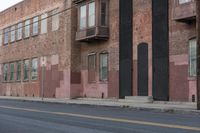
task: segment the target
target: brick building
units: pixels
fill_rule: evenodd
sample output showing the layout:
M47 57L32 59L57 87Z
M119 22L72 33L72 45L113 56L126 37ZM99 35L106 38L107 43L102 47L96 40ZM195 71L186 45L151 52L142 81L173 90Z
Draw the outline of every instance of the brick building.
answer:
M0 95L38 97L44 95L45 97L66 98L86 97L109 98L123 98L126 96L153 96L155 100L186 101L190 101L195 100L196 94L196 71L195 67L196 59L196 38L195 5L194 0L123 0L26 0L11 7L0 13L0 62L1 66L0 73L1 80L0 87ZM44 93L42 90L42 77L44 77ZM44 76L41 72L44 63Z

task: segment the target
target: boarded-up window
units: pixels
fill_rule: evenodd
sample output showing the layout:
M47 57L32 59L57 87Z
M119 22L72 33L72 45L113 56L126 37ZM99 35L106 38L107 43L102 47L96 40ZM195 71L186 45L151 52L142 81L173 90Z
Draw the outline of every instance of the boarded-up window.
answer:
M39 59L35 58L33 59L32 60L32 69L31 74L32 80L36 80L38 77L38 60Z
M96 81L96 54L92 54L88 55L88 82L91 83Z
M24 78L25 82L27 80L29 80L29 60L24 60Z
M42 14L41 17L41 34L46 33L47 33L47 16L49 15L45 14Z
M13 81L14 79L14 63L10 63L10 81Z
M58 9L56 9L52 11L52 31L55 31L59 29L59 16Z
M101 53L100 56L100 79L101 81L105 81L108 80L108 53Z
M7 45L9 40L9 33L10 29L8 28L7 27L4 31L4 45Z
M17 26L17 40L23 39L22 38L22 23L19 23Z
M26 38L30 36L30 20L26 20L25 22L24 33L24 37Z
M1 29L0 31L0 46L2 46L2 41L3 39L2 40L3 34L2 36L3 33Z
M10 31L11 35L11 42L14 42L15 40L15 26L12 26L11 29L11 33Z
M39 18L38 17L34 17L33 20L33 30L32 34L35 35L39 34L38 33L38 24L39 26L38 20Z

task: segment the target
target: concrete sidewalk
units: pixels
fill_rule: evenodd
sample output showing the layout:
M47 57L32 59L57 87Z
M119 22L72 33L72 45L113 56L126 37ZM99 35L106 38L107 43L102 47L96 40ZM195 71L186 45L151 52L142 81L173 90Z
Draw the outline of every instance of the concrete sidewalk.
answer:
M42 101L42 98L23 97L14 97L4 96L0 96L0 100L15 100L24 101L39 102L52 103L69 104L88 105L99 106L118 107L130 108L138 110L148 110L164 112L179 113L191 113L200 114L200 110L196 110L196 103L178 102L162 102L144 103L137 103L121 99L105 99L87 98L69 99L62 99L44 98Z

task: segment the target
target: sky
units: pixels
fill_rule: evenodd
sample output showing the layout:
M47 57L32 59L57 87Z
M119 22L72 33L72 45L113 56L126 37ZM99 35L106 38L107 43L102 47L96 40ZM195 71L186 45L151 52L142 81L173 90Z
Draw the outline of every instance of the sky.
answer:
M21 2L22 1L24 0L0 0L0 12L16 4L17 3Z

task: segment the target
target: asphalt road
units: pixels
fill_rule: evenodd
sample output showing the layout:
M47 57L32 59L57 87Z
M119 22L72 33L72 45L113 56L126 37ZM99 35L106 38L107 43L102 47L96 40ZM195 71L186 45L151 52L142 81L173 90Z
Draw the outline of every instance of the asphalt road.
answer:
M200 115L190 114L179 114L165 113L149 111L138 111L131 109L92 106L76 105L54 104L40 103L32 102L8 101L4 100L0 100L0 133L200 133Z

